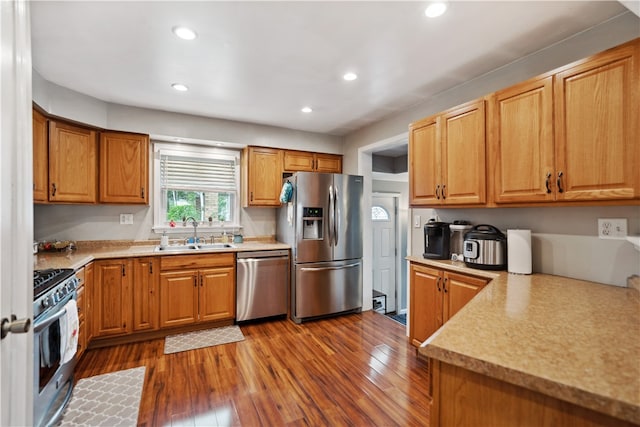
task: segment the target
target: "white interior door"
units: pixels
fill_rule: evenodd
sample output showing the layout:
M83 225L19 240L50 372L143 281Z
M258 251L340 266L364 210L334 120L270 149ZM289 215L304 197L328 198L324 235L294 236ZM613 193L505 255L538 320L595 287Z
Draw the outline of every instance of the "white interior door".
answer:
M32 132L31 111L32 95L29 3L25 0L0 1L0 102L0 215L0 318L9 318L14 313L19 319L32 317L33 279L32 275L33 265L32 245L33 237L32 162ZM20 334L9 333L0 343L0 426L23 426L32 424L33 386L33 333L31 328L28 333Z
M396 265L397 253L396 230L397 225L396 216L396 198L391 196L372 196L372 206L371 215L373 227L373 289L386 294L386 312L388 313L396 311Z

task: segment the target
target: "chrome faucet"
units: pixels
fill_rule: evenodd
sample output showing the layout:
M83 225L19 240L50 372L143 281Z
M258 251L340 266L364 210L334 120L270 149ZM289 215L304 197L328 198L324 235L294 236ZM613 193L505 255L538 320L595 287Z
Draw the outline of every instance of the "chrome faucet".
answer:
M192 221L193 229L194 229L193 238L193 243L196 244L200 241L199 240L197 236L197 228L198 224L197 220L193 217L189 217L187 218L183 218L183 225L187 226L186 225L190 219Z

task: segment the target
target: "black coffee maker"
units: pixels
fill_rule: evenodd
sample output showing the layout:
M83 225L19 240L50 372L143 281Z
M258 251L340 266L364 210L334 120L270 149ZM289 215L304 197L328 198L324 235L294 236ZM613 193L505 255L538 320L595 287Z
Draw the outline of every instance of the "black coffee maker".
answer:
M449 259L450 255L450 224L445 222L438 222L431 218L424 226L424 243L425 251L423 255L424 258L433 259Z

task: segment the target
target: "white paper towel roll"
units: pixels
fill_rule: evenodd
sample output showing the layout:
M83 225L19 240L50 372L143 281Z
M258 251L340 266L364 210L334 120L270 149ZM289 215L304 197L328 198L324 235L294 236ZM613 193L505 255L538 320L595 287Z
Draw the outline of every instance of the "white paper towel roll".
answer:
M513 230L507 230L507 251L508 273L525 274L532 274L532 259L531 236L531 230L526 230L517 229Z

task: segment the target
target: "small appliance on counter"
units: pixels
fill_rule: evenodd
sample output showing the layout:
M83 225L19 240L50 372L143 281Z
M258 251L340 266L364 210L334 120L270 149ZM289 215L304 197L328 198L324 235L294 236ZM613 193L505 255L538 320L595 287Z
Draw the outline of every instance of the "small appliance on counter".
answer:
M451 260L458 261L463 261L464 259L463 250L464 252L464 235L474 227L467 221L461 220L455 220L449 227L451 232L450 241L450 246Z
M441 259L439 260L449 259L450 255L450 224L445 222L439 222L434 219L430 219L424 226L424 246L425 250L423 256L424 258L433 259Z
M475 226L464 235L464 249L463 253L465 263L468 267L487 270L505 270L507 267L507 239L504 233L492 225L483 224Z

